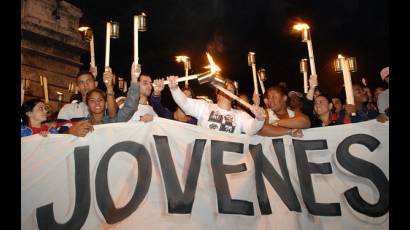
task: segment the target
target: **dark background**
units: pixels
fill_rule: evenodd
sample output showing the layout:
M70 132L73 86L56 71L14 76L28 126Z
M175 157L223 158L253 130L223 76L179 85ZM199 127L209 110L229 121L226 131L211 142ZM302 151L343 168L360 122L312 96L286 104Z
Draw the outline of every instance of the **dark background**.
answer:
M319 0L314 1L272 0L237 1L205 0L189 0L166 1L160 0L142 1L131 1L127 0L103 2L94 0L71 0L70 2L82 9L83 13L82 23L90 25L94 30L96 59L100 80L104 67L106 22L112 20L120 22L120 39L111 40L111 51L110 64L114 72L119 76L129 80L130 68L133 58L133 16L144 12L147 16L147 31L139 34L139 56L143 71L149 74L153 79L170 75L184 76L183 64L176 63L174 56L184 54L190 57L192 66L190 73L198 73L203 71L203 67L208 64L205 53L207 50L212 55L216 63L221 67L223 76L239 82L239 91L250 96L253 91L252 72L247 63L247 55L249 51L255 51L257 68L266 68L268 80L264 85L268 87L281 81L286 81L290 90L303 91L303 76L299 71L299 62L301 58L308 58L307 45L301 42L301 34L290 29L296 21L302 20L310 24L316 66L319 82L319 87L323 92L332 96L339 94L343 84L343 76L334 72L333 61L339 53L357 58L358 72L351 74L354 81L365 77L371 89L382 83L379 73L382 68L389 65L389 4L387 0L364 1L350 0L337 1ZM200 86L194 81L189 81L197 95L211 94L212 90L209 86ZM90 60L88 52L82 55L83 69L88 69Z

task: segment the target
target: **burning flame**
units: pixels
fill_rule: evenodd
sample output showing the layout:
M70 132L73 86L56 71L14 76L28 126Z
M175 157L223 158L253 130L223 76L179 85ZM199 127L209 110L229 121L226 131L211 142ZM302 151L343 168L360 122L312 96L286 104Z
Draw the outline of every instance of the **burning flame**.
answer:
M77 29L79 30L78 31L82 32L86 31L90 29L90 27L81 27Z
M342 58L344 57L340 54L339 53L338 58Z
M299 31L311 28L305 23L299 23L295 25L294 24L293 29L294 29Z
M180 63L181 62L188 62L186 61L190 58L186 56L176 56L175 59L176 57L176 62Z
M211 64L205 67L203 67L211 70L211 73L215 73L221 71L221 69L217 66L213 60L211 55L207 52L206 54L209 62Z

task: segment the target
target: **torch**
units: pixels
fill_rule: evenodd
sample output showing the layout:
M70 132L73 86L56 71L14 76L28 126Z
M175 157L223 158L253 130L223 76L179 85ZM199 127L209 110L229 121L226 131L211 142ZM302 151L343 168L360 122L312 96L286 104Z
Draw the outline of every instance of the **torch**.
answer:
M196 74L191 75L179 78L178 78L177 82L185 81L189 80L196 79L198 80L199 84L202 84L210 82L216 80L217 82L220 81L224 81L214 77L215 74L220 71L220 68L216 65L215 64L212 58L209 53L206 53L210 65L204 67L211 70L202 73ZM165 82L164 80L164 85L169 84L169 82L167 79Z
M138 31L143 32L147 30L146 21L146 17L145 13L140 14L142 15L135 15L134 18L134 63L137 64L139 63L138 48Z
M308 92L308 70L307 59L301 59L300 64L300 71L303 75L304 79L304 93L307 94Z
M357 70L356 58L354 57L345 58L345 57L339 54L337 59L334 62L335 71L339 73L342 72L343 74L345 88L347 105L348 104L350 104L355 105L353 92L352 85L351 76L350 72L356 72ZM357 114L353 113L352 113L353 116Z
M248 65L252 67L253 78L254 86L254 94L259 94L258 86L257 83L257 79L256 66L255 53L253 52L249 52L248 55Z
M94 68L96 66L95 61L94 41L94 38L92 29L89 27L87 27L83 26L85 27L80 27L78 30L81 32L83 40L90 43L90 56L91 64Z
M316 71L314 59L313 48L310 32L309 26L307 24L303 23L304 24L298 24L293 26L293 30L294 29L298 31L302 31L302 42L306 42L307 43L309 58L311 73L312 75L316 75L317 77Z
M45 104L48 104L49 102L48 87L48 85L47 78L40 75L40 84L43 88L43 91L45 100Z
M111 21L106 23L106 41L105 60L105 67L109 67L110 65L110 38L116 39L119 38L119 24L120 23Z
M178 63L183 62L184 64L185 73L185 77L189 76L188 75L188 71L191 69L191 65L190 58L186 56L176 56L175 59L176 57L176 62ZM185 83L185 87L188 88L189 84L188 85L188 80L186 80Z
M262 90L262 94L265 94L265 89L264 84L263 82L267 80L266 74L266 70L264 68L260 68L262 69L259 69L257 73L260 85Z

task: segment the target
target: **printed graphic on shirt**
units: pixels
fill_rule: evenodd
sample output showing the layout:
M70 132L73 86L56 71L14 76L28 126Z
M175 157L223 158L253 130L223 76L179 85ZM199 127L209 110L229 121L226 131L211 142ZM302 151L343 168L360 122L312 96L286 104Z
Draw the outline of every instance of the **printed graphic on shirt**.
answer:
M208 125L209 129L221 131L223 132L234 133L234 132L236 125L234 122L234 116L230 114L223 115L218 112L220 111L212 111L210 114L208 121Z

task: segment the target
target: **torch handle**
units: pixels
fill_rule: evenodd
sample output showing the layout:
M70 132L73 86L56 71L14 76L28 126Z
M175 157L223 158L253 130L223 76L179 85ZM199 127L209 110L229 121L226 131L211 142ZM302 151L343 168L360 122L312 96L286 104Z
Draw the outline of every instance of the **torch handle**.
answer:
M223 92L227 95L233 99L237 101L252 111L252 105L245 101L228 90L224 88L213 83L211 83L214 87Z
M307 94L308 92L308 73L307 72L303 72L304 82L304 93Z
M307 42L309 58L310 66L311 70L311 74L313 75L317 75L316 72L315 63L314 59L313 48L312 41L309 39Z
M111 25L108 21L107 23L106 32L106 42L105 59L105 67L109 67L110 63L108 62L110 62L109 58L110 60L110 39L111 29Z
M21 82L21 105L22 105L24 101L24 97L25 91L24 89L25 79L22 79Z
M265 94L265 89L264 84L260 77L258 76L260 87L261 85L262 94Z
M190 76L188 74L189 69L187 68L185 68L185 77L186 77ZM189 85L188 80L185 80L185 88L188 88Z
M259 94L258 86L257 81L256 65L257 64L252 64L253 82L254 80L254 93Z
M47 78L45 77L43 77L43 86L45 101L46 104L49 103L48 87Z
M91 61L91 65L95 67L96 66L95 63L95 58L94 43L94 36L92 36L90 42L90 49Z
M138 64L139 60L138 53L138 28L139 24L138 20L138 16L134 16L134 63L137 64Z
M346 100L347 104L355 105L354 99L352 86L351 77L348 67L347 60L343 57L339 59L341 59L342 69L344 80L345 90L346 96ZM352 113L353 116L357 114L353 113Z
M184 77L178 78L177 82L188 81L188 80L197 79L200 74L193 74L195 75L191 75ZM166 80L164 81L164 85L166 85L170 83L168 82L170 81Z

